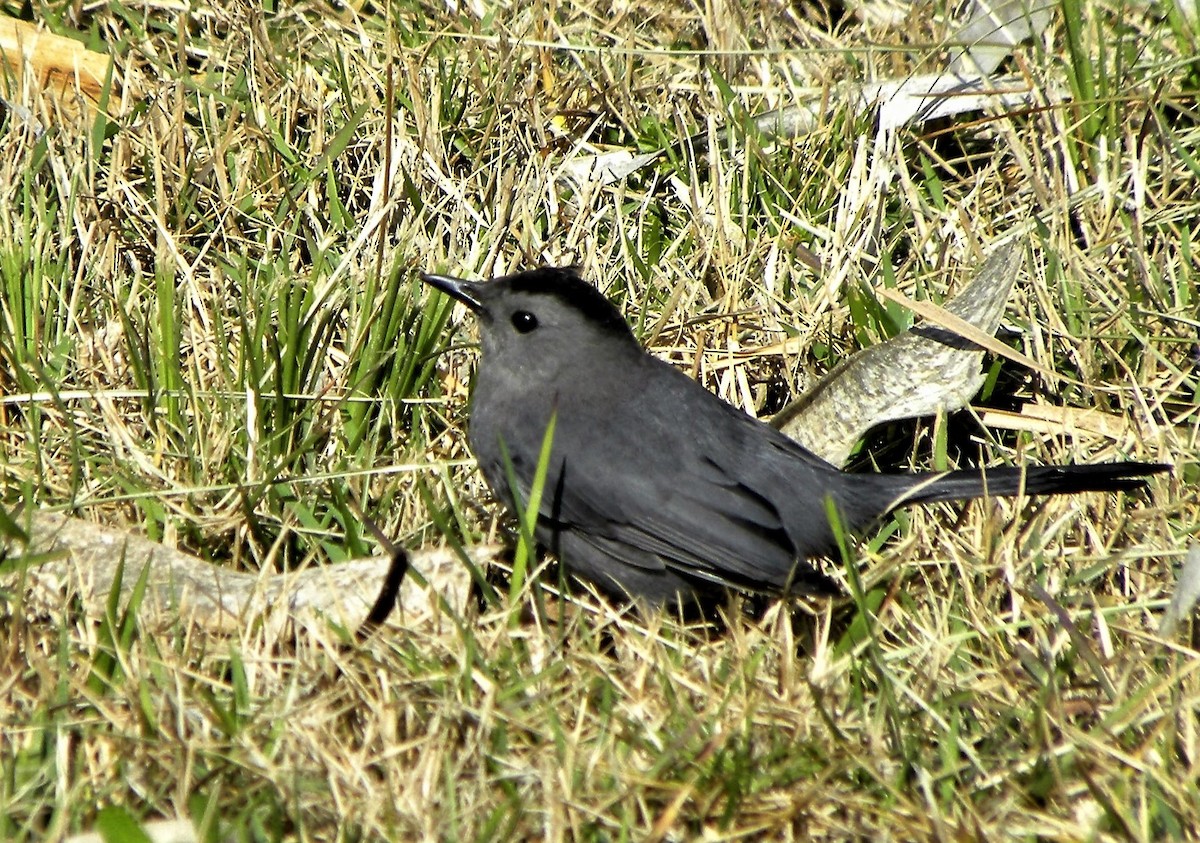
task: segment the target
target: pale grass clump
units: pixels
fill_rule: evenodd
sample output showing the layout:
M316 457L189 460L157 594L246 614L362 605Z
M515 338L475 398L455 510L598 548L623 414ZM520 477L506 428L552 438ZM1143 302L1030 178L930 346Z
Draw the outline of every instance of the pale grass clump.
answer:
M1176 464L1148 493L934 507L901 515L826 569L847 572L847 600L734 615L723 632L613 607L587 596L542 610L534 588L429 629L391 626L362 645L336 624L277 637L251 617L237 636L216 635L179 616L33 610L6 577L0 631L0 837L52 839L93 828L116 805L139 821L184 815L216 839L838 839L1187 837L1198 824L1195 642L1157 637L1157 618L1199 519L1195 238L1200 209L1194 30L1129 7L1090 3L1068 27L1062 15L1014 61L1046 106L911 131L886 144L836 97L837 85L940 69L949 22L929 8L838 19L815 3L602 4L298 5L270 14L255 4L110 6L54 13L115 52L119 81L103 116L72 123L32 97L46 134L8 119L0 138L0 469L8 512L19 502L131 527L231 566L277 570L368 553L351 491L396 540L411 545L509 534L468 458L463 430L472 354L448 307L414 281L422 268L484 276L543 262L576 262L624 311L650 345L733 403L765 417L854 350L905 328L911 316L869 292L883 284L938 301L953 293L985 244L1023 229L1033 245L1006 317L1010 340L1063 382L1001 367L981 406L1060 405L1105 413L1111 425L1032 423L1020 432L980 426L971 415L887 429L857 459L893 467L979 461L1091 462L1129 458ZM685 145L617 184L569 180L562 170L573 155L663 147L695 134L711 142L695 155ZM806 138L720 137L741 116L826 96L825 121Z

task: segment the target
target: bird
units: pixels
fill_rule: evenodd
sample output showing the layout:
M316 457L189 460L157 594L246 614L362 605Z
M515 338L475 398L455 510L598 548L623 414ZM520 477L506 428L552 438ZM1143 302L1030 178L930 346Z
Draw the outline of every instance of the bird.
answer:
M709 607L737 592L825 596L841 594L837 581L820 571L811 560L836 554L838 533L829 514L832 505L845 534L858 534L900 506L985 497L1135 490L1146 486L1146 477L1169 469L1168 464L1136 462L903 473L850 473L823 460L771 426L730 405L679 370L644 350L618 309L574 267L545 266L481 282L426 272L421 280L465 305L477 321L481 349L468 409L467 441L492 492L513 515L521 513L533 487L548 427L553 426L534 535L573 578L589 582L611 598L670 608Z

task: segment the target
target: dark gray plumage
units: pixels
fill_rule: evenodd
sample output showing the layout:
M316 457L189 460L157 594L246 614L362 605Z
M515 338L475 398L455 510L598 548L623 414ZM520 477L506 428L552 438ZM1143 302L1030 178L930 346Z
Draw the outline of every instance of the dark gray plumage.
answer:
M643 351L616 308L572 269L543 268L482 283L428 274L424 281L464 303L478 318L482 349L469 418L469 442L490 488L514 512L501 444L507 451L522 497L528 496L549 418L557 414L551 461L537 523L537 538L556 554L569 571L617 597L633 596L654 604L709 603L731 588L782 593L836 594L836 584L805 561L836 550L824 500L832 498L848 531L858 531L900 505L980 497L1136 489L1145 485L1144 476L1165 470L1167 466L1132 462L1084 466L1011 468L914 474L853 474L839 470L773 429L729 405L680 372Z

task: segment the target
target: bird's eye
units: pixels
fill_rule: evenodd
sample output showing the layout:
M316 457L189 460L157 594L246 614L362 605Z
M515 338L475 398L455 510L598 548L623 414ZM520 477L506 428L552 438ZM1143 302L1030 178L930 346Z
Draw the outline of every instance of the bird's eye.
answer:
M513 313L511 320L514 327L520 334L529 333L538 327L538 321L536 317L533 313L524 310L520 310Z

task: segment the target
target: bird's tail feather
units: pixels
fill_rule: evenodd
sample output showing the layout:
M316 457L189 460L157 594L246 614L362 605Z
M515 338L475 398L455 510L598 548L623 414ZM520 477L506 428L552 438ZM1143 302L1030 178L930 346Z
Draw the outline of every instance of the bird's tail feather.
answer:
M1120 462L1088 465L1011 467L992 468L981 470L958 470L938 474L896 475L897 493L891 508L914 504L995 496L999 497L1020 495L1065 494L1093 491L1120 491L1144 488L1147 484L1146 477L1169 470L1170 466L1165 464L1133 462Z

